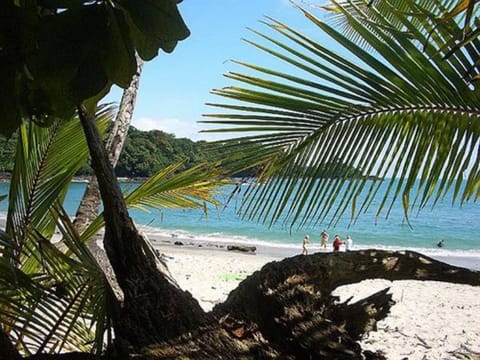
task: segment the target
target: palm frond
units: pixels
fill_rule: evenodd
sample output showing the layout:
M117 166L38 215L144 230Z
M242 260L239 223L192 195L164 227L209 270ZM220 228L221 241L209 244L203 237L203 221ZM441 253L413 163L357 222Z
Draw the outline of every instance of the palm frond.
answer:
M68 249L75 254L75 258L69 257L63 253L48 239L42 236L38 231L32 230L24 235L30 239L23 248L26 257L35 257L41 268L29 267L19 269L4 257L0 258L1 275L0 280L0 319L3 325L8 327L10 336L17 346L26 354L30 354L51 351L57 352L65 349L85 351L95 350L99 354L104 348L104 334L112 329L111 318L117 312L115 298L102 271L77 234L67 214L59 208L60 214L56 214L57 226L66 242ZM13 242L5 238L8 234L4 233L4 246L12 246Z
M218 110L202 122L223 125L211 131L253 132L257 134L220 142L233 154L242 150L244 160L237 159L238 168L248 163L262 164L263 171L257 180L266 186L254 186L247 192L241 211L245 217L269 223L278 222L300 226L322 223L335 224L347 213L353 222L373 204L377 207L376 217L388 216L395 201L402 200L406 218L412 208L421 209L431 202L435 204L450 190L454 191L453 202L458 203L478 199L479 134L479 91L466 80L467 67L476 56L472 49L445 59L438 53L439 40L430 38L417 19L401 12L385 17L378 11L376 23L389 24L392 15L412 36L406 37L383 26L372 26L351 15L348 8L337 7L360 40L354 40L301 8L307 19L322 35L330 37L350 55L345 57L321 45L323 41L313 39L270 17L266 23L272 35L255 32L261 42L248 41L255 47L289 65L291 71L278 71L242 62L237 63L253 74L230 73L226 76L242 85L212 91L229 101L212 104ZM337 174L345 166L363 170L364 178L351 179L352 174ZM390 181L385 193L380 193L380 183ZM360 44L366 44L375 50L374 56ZM423 45L427 40L432 45L423 52ZM442 28L441 36L448 38L447 30Z
M25 355L47 351L77 350L101 352L104 346L103 334L111 327L112 306L111 291L102 271L80 239L60 205L63 200L73 175L84 163L88 155L87 144L80 134L79 121L72 120L64 123L56 122L49 128L41 128L33 123L21 124L15 166L10 187L6 232L1 232L0 251L1 266L0 279L0 317L2 326L6 326L11 338ZM111 109L99 112L98 123L104 131L111 118ZM53 237L55 229L60 231L66 245L66 254L55 246Z
M470 44L478 42L479 26L476 14L478 7L478 0L462 1L464 0L436 1L426 0L413 2L402 0L387 1L379 0L370 1L358 0L337 1L331 0L332 4L324 7L329 13L331 22L342 29L342 33L351 40L363 46L370 51L375 51L374 47L370 46L361 35L351 27L351 23L345 15L345 12L354 17L374 33L380 28L395 37L408 37L414 40L419 38L411 32L411 26L405 26L404 18L408 18L410 23L414 26L416 32L420 31L429 38L433 39L436 45L436 51L443 54L447 58L457 53L470 53L475 46ZM467 69L471 73L479 73L478 64ZM425 46L430 46L428 41L424 41ZM466 49L467 45L471 49Z
M82 133L79 121L72 120L67 122L55 121L51 127L40 127L31 122L22 124L19 130L19 136L16 153L15 166L12 176L9 194L9 205L7 217L6 230L21 248L24 237L24 232L30 226L40 229L43 235L48 238L52 237L55 226L55 219L49 215L49 209L57 200L62 202L72 178L81 166L85 163L88 156L88 150L84 137L77 135ZM111 118L112 108L105 108L98 116L99 125L104 131Z
M180 162L162 169L137 187L125 194L125 201L128 208L133 208L142 210L153 209L164 209L197 208L202 209L206 211L206 202L218 207L219 203L214 197L217 188L229 181L220 179L220 170L211 164L207 168L205 164L201 164L181 172L177 172L182 166L184 162ZM82 240L89 241L103 227L104 223L103 215L101 213L89 226L82 234Z

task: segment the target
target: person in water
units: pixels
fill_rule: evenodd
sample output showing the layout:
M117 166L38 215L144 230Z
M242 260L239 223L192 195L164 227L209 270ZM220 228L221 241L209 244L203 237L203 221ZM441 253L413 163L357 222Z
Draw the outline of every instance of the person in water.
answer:
M443 239L441 240L437 243L437 247L442 248L444 245L444 240Z
M304 238L302 244L302 255L308 255L308 248L309 240L309 236L307 233Z

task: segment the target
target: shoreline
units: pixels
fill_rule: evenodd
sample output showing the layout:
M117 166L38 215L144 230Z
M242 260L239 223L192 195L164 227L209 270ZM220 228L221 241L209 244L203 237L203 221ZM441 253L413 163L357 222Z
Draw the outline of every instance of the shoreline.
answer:
M382 279L370 279L354 284L338 287L332 294L340 297L340 301L345 301L353 296L352 301L357 301L385 288L390 288L389 292L395 302L386 318L377 323L377 329L366 334L359 342L364 350L379 351L388 359L399 360L449 359L473 359L480 355L480 318L473 315L480 311L480 287L435 281L422 281L412 280L390 281ZM182 289L191 293L205 311L211 310L213 306L226 300L229 294L245 278L261 268L268 262L282 260L291 249L277 249L258 247L255 254L227 250L226 244L186 243L182 245L175 245L169 238L154 236L149 238L155 248L162 254L172 275ZM459 259L448 258L451 264ZM298 252L289 255L299 255L301 251L299 246Z
M301 254L302 250L301 243L296 246L292 244L272 244L266 245L245 241L234 241L221 239L209 240L201 240L190 238L186 238L175 236L168 236L151 233L143 231L155 247L160 244L167 246L197 249L208 248L227 251L226 247L229 245L236 245L249 247L252 246L256 247L256 253L251 255L265 256L270 258L281 259ZM424 251L426 249L404 248L396 248L394 249L382 248L380 250L399 251L405 250L414 251L437 260L456 266L474 270L480 271L480 257L473 254L464 253L456 255L450 252L446 254L441 251L434 252ZM321 252L332 252L331 243L326 249L322 249L317 244L308 247L310 254ZM358 246L354 246L354 250L380 249L379 247ZM183 245L175 245L175 242L181 242ZM344 251L343 245L340 251Z
M229 245L252 246L256 247L255 254L275 259L281 259L301 254L302 249L300 241L297 246L291 243L285 244L272 243L266 244L249 241L229 240L220 238L210 239L209 240L183 237L172 234L168 236L164 234L159 234L148 227L137 225L139 231L147 235L153 245L162 244L174 246L175 241L182 241L184 247L221 249L225 248ZM407 250L417 252L434 259L448 264L473 270L480 271L480 251L474 250L462 250L414 248L402 248L398 247L392 248L381 246L376 247L360 245L354 245L353 250L365 250L372 249L394 251L400 251ZM328 252L332 251L330 242L325 250L320 248L319 244L314 244L309 246L309 253L324 252ZM0 213L0 229L4 229L6 225L4 214Z
M411 360L464 358L469 359L480 355L480 318L473 314L480 312L480 287L433 281L417 281L413 280L391 281L380 279L372 279L337 288L333 293L343 301L353 296L358 300L382 289L389 287L395 302L386 318L377 323L377 329L366 334L359 342L363 349L382 352L386 358L396 360L406 359ZM286 257L300 255L302 246L267 246L252 244L257 247L255 253L226 250L228 245L237 245L248 246L247 242L220 241L221 239L210 241L161 235L143 230L153 246L161 255L174 279L183 290L191 293L205 311L209 311L217 304L225 301L231 291L235 289L241 281L270 262L281 260ZM428 256L450 264L478 270L480 266L480 257L470 256L432 255ZM311 253L319 251L319 246L315 244L309 248ZM0 227L5 226L1 218ZM183 245L174 245L180 241ZM331 252L330 248L322 251Z

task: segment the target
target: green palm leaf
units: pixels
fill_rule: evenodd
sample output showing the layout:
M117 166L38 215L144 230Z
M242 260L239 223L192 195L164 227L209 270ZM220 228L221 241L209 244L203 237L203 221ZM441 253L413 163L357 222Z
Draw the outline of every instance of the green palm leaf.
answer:
M111 326L111 316L116 310L109 305L114 303L113 296L103 272L80 240L66 214L61 213L57 224L70 250L76 250L77 257L73 259L60 252L50 241L37 232L27 234L32 241L27 243L33 248L25 251L30 255L36 257L41 266L35 273L27 273L14 267L7 261L2 270L13 275L9 278L2 273L0 284L4 297L0 298L0 316L2 323L10 328L10 335L17 347L21 348L27 354L49 351L57 352L66 349L73 349L91 352L93 343L97 352L101 352L104 345L103 335Z
M177 172L182 166L184 162L181 162L167 167L161 170L148 179L143 183L129 192L125 193L125 201L128 208L134 208L146 211L149 209L164 209L197 208L206 210L206 202L216 206L220 204L215 198L216 190L219 186L228 183L228 181L220 179L220 171L218 167L210 164L208 167L202 164L181 172ZM104 223L103 215L101 213L82 234L82 240L89 241L103 227Z
M57 200L62 202L72 178L81 166L85 163L88 156L88 150L84 137L77 134L81 134L81 128L78 120L73 120L66 122L55 122L51 127L40 127L32 123L23 123L20 128L14 170L12 176L9 197L9 207L7 218L6 230L21 248L24 239L23 235L28 227L33 226L48 238L52 237L55 226L55 219L50 216L49 209ZM104 131L110 120L112 109L107 107L99 115L99 124Z
M411 28L405 25L403 18L408 18L415 28L414 32L421 31L428 39L432 38L437 46L436 51L443 53L445 58L456 56L462 57L466 53L472 54L472 50L478 49L478 35L480 30L476 13L478 9L478 0L467 0L435 1L427 0L414 2L401 0L388 1L378 0L350 0L337 2L332 0L332 4L323 8L330 12L330 18L334 24L342 28L342 33L352 40L367 47L368 45L362 37L352 28L349 21L345 15L345 11L362 23L374 33L380 28L396 37L408 37L419 40L416 34L411 32ZM472 79L478 71L478 64L470 63L467 69ZM424 44L428 47L429 42L424 40ZM375 49L369 46L368 49L373 51Z
M204 123L223 125L211 131L255 132L257 134L220 142L233 154L241 151L245 157L236 160L236 167L262 164L263 171L257 180L266 186L254 186L247 192L241 211L246 218L271 223L280 221L287 225L301 226L322 223L336 224L346 213L354 221L373 204L377 206L376 217L388 216L395 201L402 201L407 219L410 208L421 209L430 203L435 204L450 190L454 191L453 201L460 203L478 198L479 104L479 92L465 78L474 56L468 49L445 60L438 53L438 39L429 38L423 23L401 11L390 13L388 17L378 11L375 23L361 21L342 6L337 6L355 37L348 36L302 9L306 17L322 36L329 36L349 54L347 58L323 46L321 38L315 40L273 19L266 23L273 35L258 34L261 41L249 41L252 45L287 64L291 70L281 72L242 62L237 63L254 75L230 73L226 76L242 85L212 91L229 101L213 104L217 109ZM354 179L347 172L335 177L345 165L362 170L365 176L374 176L376 180ZM412 36L407 37L390 29L398 24ZM388 189L382 194L380 184L389 181ZM422 52L424 42L431 44ZM441 37L449 36L443 28ZM374 55L364 48L374 48Z
M104 345L103 333L111 327L112 306L111 291L103 273L81 241L79 235L74 231L69 219L60 206L73 176L84 163L88 155L87 145L81 133L78 121L72 120L68 122L54 122L51 127L41 128L33 123L21 124L15 166L10 188L6 233L1 232L0 255L2 270L0 274L0 320L19 349L26 355L38 352L72 349L101 352ZM98 123L103 132L111 119L111 109L104 109L99 113ZM67 247L65 254L55 246L53 236L55 228L59 230Z

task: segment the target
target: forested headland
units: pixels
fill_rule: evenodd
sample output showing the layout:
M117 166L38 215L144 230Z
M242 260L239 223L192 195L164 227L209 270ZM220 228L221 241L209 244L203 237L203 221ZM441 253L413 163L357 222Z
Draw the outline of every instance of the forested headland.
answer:
M149 177L167 166L183 161L183 164L179 171L188 169L198 164L222 159L222 147L218 146L215 151L206 151L207 143L203 141L194 141L188 138L178 138L173 134L167 133L160 130L142 131L132 126L129 130L125 145L115 170L116 176L124 178L144 178ZM13 171L15 159L15 151L17 135L13 134L9 139L0 134L0 174L6 177ZM357 178L362 177L362 171L346 165L342 166L336 166L334 171L328 177L340 177L347 173L352 177ZM80 177L93 175L93 171L88 163L76 174ZM257 168L232 175L236 177L246 177L255 176L260 170Z
M176 138L175 135L158 130L144 131L139 130L134 127L130 127L128 137L123 151L115 170L118 177L138 178L149 177L167 166L184 160L183 170L205 161L209 159L202 149L205 145L204 141L196 141L186 138ZM11 173L14 166L16 141L17 137L15 133L9 140L0 135L0 172L5 173ZM91 167L87 164L76 174L79 176L87 176L93 174Z

